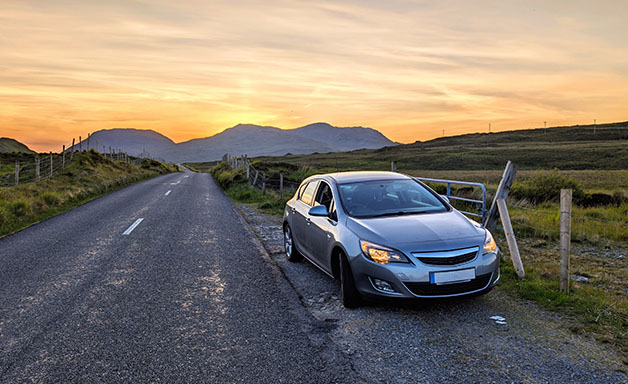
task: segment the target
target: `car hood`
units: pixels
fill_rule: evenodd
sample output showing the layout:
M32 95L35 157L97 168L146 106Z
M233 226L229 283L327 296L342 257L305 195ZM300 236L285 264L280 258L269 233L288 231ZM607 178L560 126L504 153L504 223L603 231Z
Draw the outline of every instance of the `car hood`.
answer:
M459 249L467 247L483 245L486 231L476 223L470 220L457 211L453 210L448 212L440 213L394 216L375 218L347 218L347 227L362 239L408 252L415 252Z

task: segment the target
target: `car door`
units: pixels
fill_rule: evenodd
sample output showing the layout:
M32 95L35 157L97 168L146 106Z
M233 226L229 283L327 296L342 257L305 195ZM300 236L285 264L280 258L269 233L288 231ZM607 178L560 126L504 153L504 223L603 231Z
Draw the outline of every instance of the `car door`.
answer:
M310 225L308 212L311 207L311 204L314 197L314 193L318 184L318 180L313 180L304 186L299 195L292 208L292 223L293 239L299 251L310 258L310 253L308 238L309 235L308 230Z
M328 228L330 224L328 217L313 216L309 216L309 223L306 218L306 224L308 232L307 239L309 243L308 247L311 252L311 259L324 269L328 269L330 253L329 253L331 237L328 232ZM320 181L318 187L316 194L313 201L312 206L324 205L326 208L329 213L331 211L333 199L333 194L330 185L324 181Z

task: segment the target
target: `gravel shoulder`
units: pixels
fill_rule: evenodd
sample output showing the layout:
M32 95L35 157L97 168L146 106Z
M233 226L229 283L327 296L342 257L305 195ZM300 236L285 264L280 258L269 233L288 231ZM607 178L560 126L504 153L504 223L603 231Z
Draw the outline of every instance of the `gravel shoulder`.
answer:
M273 260L298 294L302 304L315 318L328 325L330 338L350 359L354 368L362 379L369 382L477 383L496 382L537 383L628 383L625 366L616 352L583 335L574 334L568 329L575 321L558 314L541 309L532 303L513 297L497 289L482 297L412 303L371 303L362 308L354 310L344 309L339 299L339 285L307 261L296 263L289 263L283 254L281 218L264 214L245 204L238 206ZM495 315L503 318L504 322L495 320Z

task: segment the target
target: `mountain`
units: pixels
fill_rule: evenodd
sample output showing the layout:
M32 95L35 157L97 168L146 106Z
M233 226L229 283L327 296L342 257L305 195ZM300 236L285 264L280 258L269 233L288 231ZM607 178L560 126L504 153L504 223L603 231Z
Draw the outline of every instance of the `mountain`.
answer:
M103 145L108 153L110 147L116 150L120 149L130 155L136 156L145 153L149 154L154 157L158 153L162 152L175 145L173 141L165 136L152 130L145 130L130 128L115 128L96 131L90 136L90 147L95 148L103 152ZM87 139L83 137L82 144L83 148L87 148Z
M0 138L0 153L14 153L18 152L23 153L30 153L34 154L35 152L31 150L25 145L13 139L7 138Z
M325 123L316 123L299 128L286 130L268 126L261 126L249 124L240 124L210 137L182 142L155 154L160 157L172 162L186 162L218 160L226 153L236 155L245 154L250 157L267 155L272 156L283 155L289 153L295 154L337 152L368 148L379 148L396 144L379 132L370 128L356 127L343 128L335 127Z
M323 142L332 147L334 152L341 151L349 151L357 149L375 149L396 144L387 138L380 132L372 128L358 127L348 127L338 128L326 123L314 123L303 127L286 131L300 137Z
M154 131L129 128L118 128L102 130L93 133L90 138L90 147L108 151L110 147L124 151L135 156L142 154L172 162L186 162L219 160L226 153L237 155L245 154L251 157L264 155L277 156L289 153L296 154L338 152L360 149L373 149L396 144L374 129L359 127L340 128L324 123L315 123L300 128L284 130L275 127L246 124L240 124L209 137L197 139L175 144L172 140ZM87 141L84 137L82 144L83 148L87 148Z

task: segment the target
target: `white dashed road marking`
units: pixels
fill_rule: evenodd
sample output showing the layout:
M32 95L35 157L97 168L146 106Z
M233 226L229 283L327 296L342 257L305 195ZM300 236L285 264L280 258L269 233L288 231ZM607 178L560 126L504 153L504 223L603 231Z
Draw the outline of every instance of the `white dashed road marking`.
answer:
M143 218L139 218L128 228L127 229L127 230L123 232L123 235L129 235L143 220Z
M171 192L171 190L167 190L169 191L165 192L165 196L168 196Z

